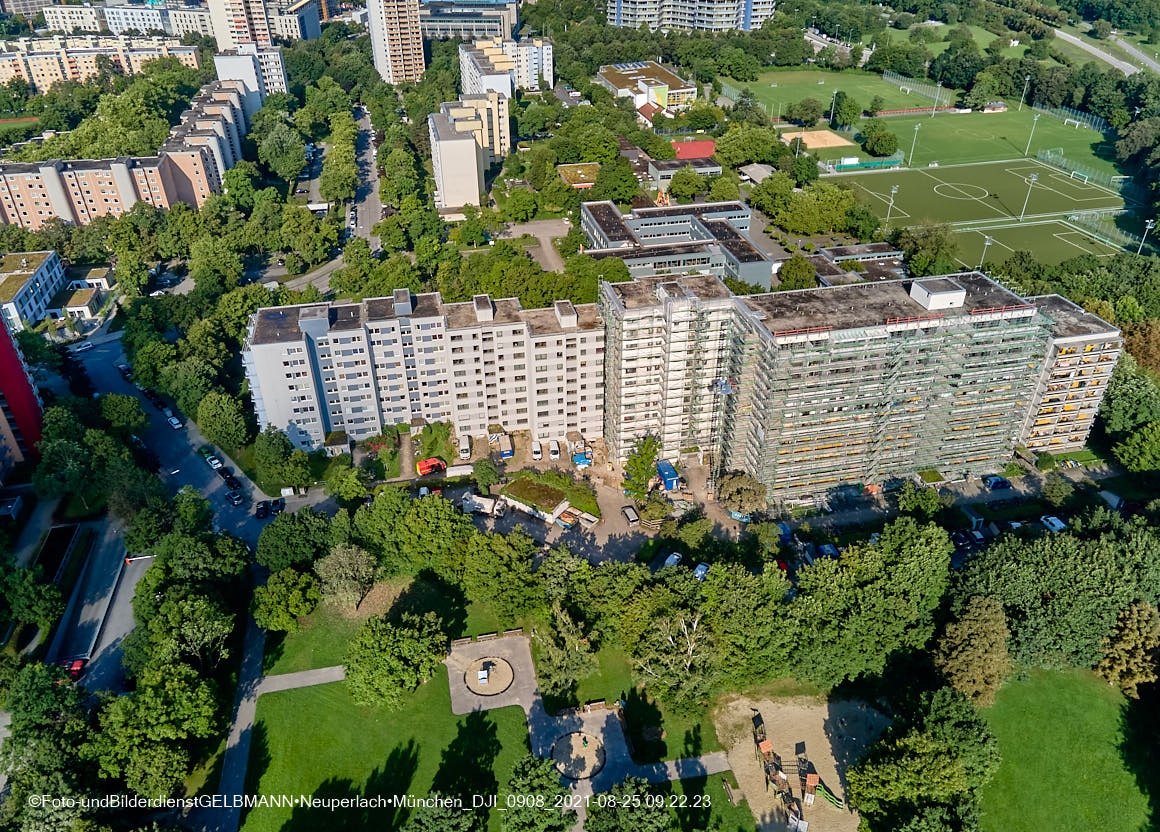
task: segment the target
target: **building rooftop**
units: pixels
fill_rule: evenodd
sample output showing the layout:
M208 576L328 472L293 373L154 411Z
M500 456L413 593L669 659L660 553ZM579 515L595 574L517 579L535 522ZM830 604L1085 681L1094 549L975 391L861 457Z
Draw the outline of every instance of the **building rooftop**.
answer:
M640 278L627 282L607 284L627 309L645 308L659 304L658 287L663 285L665 293L670 295L675 294L674 287L688 297L694 297L703 300L721 300L730 298L732 294L720 279L713 275L690 274L677 276L670 275Z
M56 293L47 306L48 309L56 310L79 307L88 307L97 295L97 289L87 288L74 290L66 288Z
M637 242L637 238L628 226L623 216L611 201L585 203L584 206L606 237L613 242Z
M596 74L618 89L632 89L643 83L646 86L665 86L671 89L683 89L692 87L685 80L655 61L645 61L601 66Z
M742 296L740 300L752 310L764 314L766 328L775 334L818 328L840 330L883 325L892 320L923 316L930 314L909 295L911 281L896 280ZM941 282L961 287L966 293L964 306L946 312L946 317L958 317L974 312L997 310L1001 308L1029 308L1029 303L978 272L951 275L953 280L946 278L928 278L922 282L929 289L934 282L936 291Z
M819 252L833 260L856 259L896 256L900 254L896 247L887 242L875 242L822 248Z
M1053 321L1053 335L1058 338L1064 338L1097 335L1117 336L1121 330L1059 295L1052 294L1029 298L1041 312Z
M11 302L36 271L54 253L49 251L11 253L0 259L0 303Z
M556 166L558 173L565 182L574 188L589 187L593 185L600 168L600 164L593 162L565 164Z
M680 158L671 160L651 160L649 164L657 171L676 171L686 167L691 167L694 171L705 170L721 170L721 165L711 158Z
M723 219L711 219L705 218L700 221L712 234L715 240L725 248L740 262L760 262L768 259L757 248L728 221Z
M691 215L699 217L716 214L729 214L736 213L750 215L750 209L740 201L727 201L725 202L716 202L696 203L684 205L638 209L634 210L633 215L640 218Z

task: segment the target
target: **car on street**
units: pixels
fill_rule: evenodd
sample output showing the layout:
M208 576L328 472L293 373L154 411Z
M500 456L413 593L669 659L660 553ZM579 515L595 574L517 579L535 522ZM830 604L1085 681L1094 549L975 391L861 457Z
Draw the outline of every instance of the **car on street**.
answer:
M268 517L270 513L270 501L266 500L257 502L254 514L255 518L260 520Z
M639 515L633 506L623 506L621 512L630 527L639 524Z
M666 557L663 564L665 568L676 566L681 562L683 556L679 553L669 553Z
M1039 518L1042 525L1052 532L1061 532L1067 529L1066 524L1058 517L1050 515L1046 515Z
M271 515L276 515L282 513L285 508L285 499L279 498L270 502L270 511Z
M982 482L988 489L993 491L1004 490L1012 488L1011 482L1006 478L996 475L988 475L983 478Z
M169 416L167 421L171 428L175 430L181 430L184 426L180 419L174 416Z
M459 456L460 460L466 460L470 459L471 453L471 438L468 436L460 437L459 446Z
M126 364L121 364L117 366L118 372L125 381L130 382L132 381L133 375L131 368Z
M233 491L227 492L226 497L227 501L232 505L239 506L243 503L243 497L240 491L235 490Z
M199 455L206 460L214 454L213 448L207 445L202 445L198 450Z
M708 563L702 562L694 569L693 576L698 581L704 581L710 569L710 565Z
M231 475L225 478L225 483L228 488L232 490L237 491L242 488L241 482L234 476Z
M227 466L223 466L222 468L216 469L217 474L224 480L226 480L233 476L233 470Z
M94 344L90 342L84 342L72 348L73 354L85 352L91 350L95 348Z

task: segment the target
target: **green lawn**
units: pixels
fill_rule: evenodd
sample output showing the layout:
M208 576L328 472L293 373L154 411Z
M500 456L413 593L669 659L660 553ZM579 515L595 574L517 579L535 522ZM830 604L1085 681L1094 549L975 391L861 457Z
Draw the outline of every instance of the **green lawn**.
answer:
M442 671L408 698L405 709L395 712L357 706L351 699L343 682L264 695L258 702L245 792L272 795L309 795L340 798L356 795L423 795L435 790L450 794L471 794L491 795L506 784L515 761L528 750L526 721L521 708L511 707L459 717L451 715L447 674ZM399 829L405 819L406 810L337 810L298 808L255 808L242 821L245 832L303 832L320 829L367 830ZM493 811L488 828L496 832L500 826L500 816Z
M889 213L892 225L904 226L923 225L937 222L978 224L982 228L990 226L1020 224L1019 217L1024 216L1020 233L1038 219L1061 219L1071 212L1124 207L1124 199L1104 188L1073 179L1061 171L1034 160L1025 159L933 168L900 169L826 177L828 182L850 186L875 213L884 218ZM897 189L891 206L891 187ZM1033 187L1030 182L1031 175L1038 176Z
M512 481L503 491L510 491L514 497L521 500L520 493L524 494L535 501L535 505L551 512L555 505L549 506L539 501L541 497L545 500L550 500L553 492L562 493L572 507L579 511L588 513L599 518L601 514L593 488L587 481L578 480L568 474L553 470L543 471L525 469L511 473Z
M1121 757L1123 738L1121 719L1127 700L1092 673L1081 671L1060 672L1032 670L1026 681L1012 680L1000 693L994 707L984 712L999 742L1003 761L996 776L981 792L982 826L983 832L1078 832L1097 828L1106 832L1135 832L1149 828L1148 801Z
M990 43L996 39L997 35L978 26L971 25L967 27L972 31L973 40L982 52ZM1007 46L1002 50L1003 57L1020 57L1026 52L1029 39L1021 36L1019 45L1015 47ZM944 40L926 44L928 50L936 57L947 49L950 44ZM936 29L940 37L945 37L949 30L958 27L943 26ZM1053 45L1057 42L1052 40ZM916 27L922 24L915 24Z
M1018 224L997 228L965 229L955 234L959 249L957 258L964 268L973 269L978 267L986 249L986 261L1001 262L1018 250L1032 251L1038 261L1047 264L1054 264L1085 254L1106 258L1122 252L1120 248L1104 243L1075 226L1062 221L1048 221L1029 224ZM986 237L992 238L988 245Z
M323 607L304 619L303 627L296 633L280 634L268 633L262 671L268 675L295 672L338 665L343 663L349 642L357 632L364 619L346 618L330 607Z
M729 772L722 775L689 779L663 784L658 788L661 793L668 795L682 832L698 832L709 829L725 832L755 832L756 824L747 803L743 799L737 806L733 806L726 796L722 783L725 778L729 779L734 795L740 795L733 773Z
M818 100L828 109L835 91L840 90L854 98L863 108L868 107L872 98L881 96L887 109L897 109L930 106L934 101L914 94L908 94L882 79L881 73L854 71L839 72L820 69L808 70L790 69L762 73L755 82L741 82L730 79L723 79L738 90L749 89L756 99L770 107L770 116L777 116L780 107L783 113L788 105L810 97Z

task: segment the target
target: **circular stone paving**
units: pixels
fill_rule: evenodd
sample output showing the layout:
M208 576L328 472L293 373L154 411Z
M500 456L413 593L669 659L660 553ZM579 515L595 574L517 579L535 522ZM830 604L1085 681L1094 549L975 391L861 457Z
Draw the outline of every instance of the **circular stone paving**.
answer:
M944 198L966 200L976 200L986 198L990 193L985 187L969 183L939 183L932 188L934 192Z
M514 680L514 672L512 666L505 659L494 657L485 657L473 661L468 667L465 673L465 685L473 693L480 696L493 696L502 693L508 689ZM481 673L486 670L486 683Z
M594 735L582 732L573 732L561 736L552 747L552 759L555 766L562 775L573 780L587 779L593 777L603 768L605 761L605 752L601 740Z

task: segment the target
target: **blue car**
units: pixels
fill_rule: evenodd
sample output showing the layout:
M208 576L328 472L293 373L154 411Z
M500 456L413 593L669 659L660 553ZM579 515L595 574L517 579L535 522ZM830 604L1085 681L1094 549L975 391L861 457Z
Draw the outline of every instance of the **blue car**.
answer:
M983 484L993 491L1009 489L1012 487L1010 481L1003 477L996 475L989 475L983 478Z

